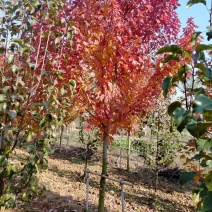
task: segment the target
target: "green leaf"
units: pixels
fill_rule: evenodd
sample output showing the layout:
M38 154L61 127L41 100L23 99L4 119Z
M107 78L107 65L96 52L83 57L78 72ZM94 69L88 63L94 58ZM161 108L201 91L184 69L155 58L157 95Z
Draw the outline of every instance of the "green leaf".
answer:
M4 155L0 155L0 165L6 158L6 156Z
M37 155L33 155L30 159L30 162L33 164L31 165L35 165L39 160L39 157Z
M210 212L212 211L212 200L211 202L212 198L212 193L210 190L207 194L206 198L203 199L203 203L205 210L205 211Z
M212 167L212 160L208 160L206 163L211 169Z
M182 51L180 47L176 45L172 45L170 46L166 46L159 49L156 53L156 55L163 53L167 53L168 52L178 54L182 54Z
M46 122L45 118L44 120L43 118L39 123L39 127L42 128L45 126Z
M0 94L0 101L5 101L6 99L6 95L2 94Z
M69 83L70 89L72 92L72 94L74 94L76 86L76 82L74 80L70 80Z
M51 122L53 119L53 118L51 114L47 114L46 117L47 122Z
M174 111L175 110L180 107L181 107L182 103L178 101L176 101L172 103L168 106L168 112L169 116L172 116Z
M199 94L201 95L196 96L194 101L193 108L194 112L198 112L202 114L205 110L208 111L212 111L212 100L207 96L203 94Z
M31 142L33 138L34 134L35 136L34 132L30 131L29 132L26 139L27 142Z
M186 8L188 8L194 5L195 4L201 3L205 5L206 7L206 0L189 0L186 6Z
M15 165L11 165L7 167L7 176L11 176L15 174L15 172L16 174L18 170L16 166Z
M207 82L208 81L212 79L212 71L209 67L208 69L207 67L205 75L206 77Z
M76 87L76 82L74 80L70 80L69 83L70 86L74 88Z
M182 172L180 176L180 177L179 181L181 186L182 186L192 181L196 175L196 173L194 172Z
M212 120L212 111L210 111L204 110L203 116L205 121L209 121L208 122Z
M187 129L191 135L197 138L198 138L203 135L206 131L207 128L212 125L212 122L197 122L194 121L192 122L187 125Z
M175 54L171 54L167 56L162 60L162 63L166 63L172 60L179 61L180 61L180 59L178 55Z
M23 201L27 201L29 198L29 196L25 191L22 195L22 199Z
M169 90L172 85L172 77L166 77L163 81L162 85L163 93L164 97L166 97Z
M206 73L206 69L205 65L204 65L201 63L197 63L195 66L195 68L197 68L201 70L205 75Z
M210 45L203 44L199 44L198 46L197 44L196 51L198 53L199 53L206 50L212 50L212 46Z
M193 196L194 202L198 203L200 199L200 193L198 189L195 193L193 190Z
M205 61L205 54L206 53L202 52L201 51L199 59L200 63L204 63Z
M22 45L23 43L24 42L20 39L18 38L14 38L10 40L10 43L17 43L18 45Z
M184 55L189 59L191 59L191 55L189 51L185 50L183 50Z
M0 101L0 111L4 110L5 111L7 107L7 103L3 102L5 103L1 103Z
M14 59L14 55L9 55L8 58L8 62L9 64L13 63Z
M26 173L24 173L22 179L21 177L21 181L24 185L28 180L28 174Z
M205 184L208 190L208 191L212 191L212 171L210 171L207 175L205 179Z
M173 75L172 82L172 87L175 86L177 87L177 83L176 82L182 81L182 78L177 75L175 75L174 77Z
M212 126L212 122L204 122L202 123L198 123L198 124L195 130L198 132L205 131L206 131L207 128L211 126Z
M5 167L6 165L7 167L8 161L8 159L4 156L0 156L1 160L0 158L1 162L0 161L1 166Z
M198 36L202 33L200 32L194 32L191 37L191 46L193 47L196 43L198 39Z
M184 80L183 74L184 75L186 71L190 70L191 69L187 66L186 65L182 66L179 70L178 68L178 76L179 80L182 80L180 81Z
M183 108L176 108L178 109L174 110L173 115L172 117L174 122L177 127L177 130L180 132L182 132L185 127L188 123L190 119L191 112L189 111L187 111Z
M28 153L33 154L35 153L36 149L34 145L29 145L27 148Z
M202 152L199 153L194 155L191 159L191 160L195 160L198 161L204 157L204 153Z
M208 191L207 187L206 187L204 182L201 183L199 189L200 187L200 196L201 198L205 198L207 195Z
M210 152L209 153L212 151L212 140L211 140L208 138L201 138L197 139L196 143L196 147L198 151Z
M207 37L208 42L212 37L212 30L210 29L209 28L210 31L206 33ZM207 26L207 28L208 28L208 27Z
M4 53L5 52L5 48L4 47L0 47L0 54Z

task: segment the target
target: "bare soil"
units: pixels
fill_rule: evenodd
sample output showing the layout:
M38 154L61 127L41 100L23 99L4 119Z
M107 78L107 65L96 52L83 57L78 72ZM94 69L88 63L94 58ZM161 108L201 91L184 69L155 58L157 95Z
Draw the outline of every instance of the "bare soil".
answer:
M16 209L6 210L4 211L19 212L23 211L36 212L81 212L85 211L86 199L86 183L84 178L83 180L84 168L83 149L78 146L69 146L69 148L63 149L60 154L57 148L55 152L49 159L48 162L49 164L48 169L38 174L40 180L40 184L46 187L46 189L41 196L36 197L24 203L19 203ZM140 160L139 165L135 170L136 163L135 159L130 172L126 171L125 167L118 167L117 162L118 148L117 150L109 151L109 162L108 175L114 178L125 180L133 184L133 186L124 185L124 197L125 201L124 206L124 211L129 212L157 212L161 211L168 212L173 212L177 211L184 212L196 212L195 205L190 194L190 190L182 189L180 187L178 181L172 179L168 179L163 177L159 177L159 183L157 192L154 191L154 173ZM107 180L107 185L105 203L105 211L110 212L122 212L121 201L121 188L119 183L109 180ZM89 212L93 212L97 211L98 203L99 185L100 177L95 175L90 174L89 207ZM94 155L89 163L88 168L101 174L101 148L99 151ZM16 150L16 158L21 158L25 153L20 150Z

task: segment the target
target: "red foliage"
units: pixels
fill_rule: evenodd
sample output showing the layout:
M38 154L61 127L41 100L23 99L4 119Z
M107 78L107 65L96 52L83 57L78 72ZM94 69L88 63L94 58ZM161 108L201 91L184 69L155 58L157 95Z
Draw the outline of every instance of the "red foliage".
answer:
M99 127L102 131L106 128L112 135L118 127L129 127L131 121L131 117L139 113L144 113L154 105L154 101L159 94L162 80L164 75L158 67L159 62L154 58L154 54L157 49L163 46L175 41L180 27L179 20L174 9L179 5L177 0L131 1L124 0L102 1L91 0L85 1L79 0L68 4L60 16L75 23L77 28L77 33L74 37L74 45L71 50L67 51L66 56L69 55L70 59L63 60L61 66L65 68L70 76L75 77L78 83L78 91L85 104L90 115L89 122Z

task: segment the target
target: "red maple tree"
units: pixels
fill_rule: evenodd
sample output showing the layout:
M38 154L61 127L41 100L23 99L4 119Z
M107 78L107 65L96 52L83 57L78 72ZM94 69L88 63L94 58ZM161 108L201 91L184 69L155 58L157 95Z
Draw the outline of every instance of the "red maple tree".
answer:
M108 1L98 0L100 1L90 0L85 1L79 0L77 1L69 2L62 16L67 20L73 21L76 25L77 33L74 37L72 51L70 55L70 65L66 66L68 72L75 73L78 84L78 91L82 99L86 105L86 109L90 116L87 122L100 128L103 140L103 159L102 174L107 174L107 147L111 135L115 133L117 128L129 126L129 117L138 113L144 113L154 105L154 101L158 94L157 88L161 86L162 79L154 77L161 73L156 64L158 63L154 56L155 51L160 47L175 41L178 33L180 24L175 9L179 5L177 0L166 0L162 1L158 0L150 1L145 0L139 1L118 0ZM101 178L100 186L99 211L104 211L105 178Z

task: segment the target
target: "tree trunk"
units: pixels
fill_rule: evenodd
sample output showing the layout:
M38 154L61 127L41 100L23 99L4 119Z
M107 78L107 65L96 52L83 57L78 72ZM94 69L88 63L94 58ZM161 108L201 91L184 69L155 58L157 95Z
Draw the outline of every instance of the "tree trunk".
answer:
M127 136L128 149L127 150L127 171L130 171L130 150L131 146L130 135L130 131L128 131Z
M107 131L105 133L104 131L103 140L103 152L102 169L102 174L107 175L107 166L108 162L107 160L108 154L107 156L108 145L109 135ZM102 176L100 182L99 195L99 199L98 212L104 212L104 207L105 195L106 179L103 177Z
M88 166L88 155L90 147L88 146L91 144L87 144L86 147L85 160L84 171L84 175L83 173L82 179L85 179L86 175L86 171Z
M59 152L61 153L62 141L63 134L64 128L64 126L61 126L60 140Z
M2 177L0 177L0 196L1 198L4 193L4 178ZM0 212L1 210L1 205L0 207Z
M155 188L155 192L157 192L158 182L158 178L159 166L158 162L159 158L159 122L158 120L157 129L157 137L156 150L155 165L155 177L154 181L156 182L154 182Z

